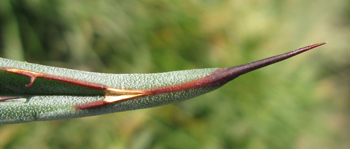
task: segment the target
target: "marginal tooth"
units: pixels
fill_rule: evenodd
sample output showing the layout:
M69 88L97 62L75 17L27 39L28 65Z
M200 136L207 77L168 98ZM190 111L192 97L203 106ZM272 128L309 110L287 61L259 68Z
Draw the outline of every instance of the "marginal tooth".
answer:
M30 83L25 86L28 87L32 86L36 78L36 76L31 76L31 78Z

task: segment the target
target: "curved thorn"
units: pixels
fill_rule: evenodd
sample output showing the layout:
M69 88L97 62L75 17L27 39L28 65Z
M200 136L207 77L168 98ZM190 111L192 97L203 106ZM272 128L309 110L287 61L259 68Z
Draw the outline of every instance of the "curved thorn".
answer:
M36 76L32 75L34 76L29 76L30 78L30 83L25 86L28 87L32 86L36 78Z

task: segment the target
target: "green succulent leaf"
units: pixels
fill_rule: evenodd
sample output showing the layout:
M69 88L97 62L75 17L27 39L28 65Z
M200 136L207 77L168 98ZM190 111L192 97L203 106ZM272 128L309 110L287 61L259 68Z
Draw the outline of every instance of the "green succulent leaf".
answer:
M159 106L189 99L198 96L216 89L235 78L243 74L254 70L288 58L326 43L322 43L309 46L290 52L258 61L234 67L226 68L212 68L177 71L162 73L136 74L113 74L89 72L41 65L0 58L0 124L60 119L74 118L116 112Z

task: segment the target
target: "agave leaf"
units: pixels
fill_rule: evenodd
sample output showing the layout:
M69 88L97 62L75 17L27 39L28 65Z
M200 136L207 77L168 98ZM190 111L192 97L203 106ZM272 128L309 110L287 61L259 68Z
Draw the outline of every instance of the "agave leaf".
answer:
M41 65L0 58L0 99L0 123L17 123L35 121L61 119L89 116L158 106L189 99L216 89L240 75L285 59L326 43L322 43L309 46L290 52L258 61L230 68L212 68L177 71L162 73L138 74L113 74L89 72Z

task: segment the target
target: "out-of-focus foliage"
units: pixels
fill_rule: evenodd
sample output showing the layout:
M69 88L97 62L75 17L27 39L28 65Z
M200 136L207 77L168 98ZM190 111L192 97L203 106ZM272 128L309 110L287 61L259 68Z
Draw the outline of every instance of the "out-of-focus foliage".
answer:
M36 63L92 71L120 73L138 73L159 72L175 70L212 67L227 67L244 63L289 51L312 43L328 41L327 45L286 61L240 77L216 91L194 99L171 105L155 108L84 118L0 126L0 147L11 148L169 148L350 148L349 124L350 108L350 74L350 45L348 41L350 34L350 3L346 0L253 0L249 1L237 0L216 1L194 0L181 1L167 0L130 0L126 1L116 0L0 0L0 56L18 60L24 60Z

